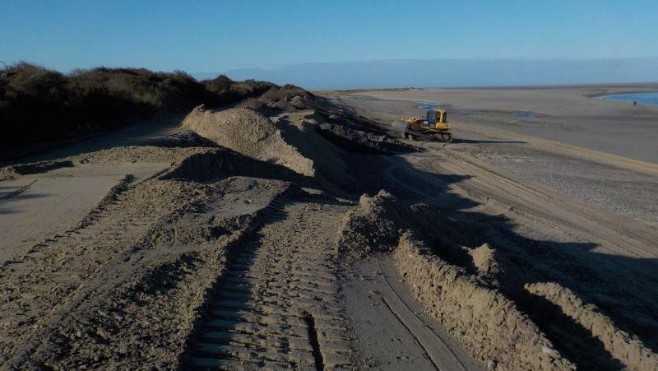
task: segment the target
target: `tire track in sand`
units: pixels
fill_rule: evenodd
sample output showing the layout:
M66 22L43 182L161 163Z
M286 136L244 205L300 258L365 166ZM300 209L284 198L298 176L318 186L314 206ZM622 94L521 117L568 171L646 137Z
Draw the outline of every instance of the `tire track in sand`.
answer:
M301 201L285 205L278 199L268 213L271 222L261 229L254 239L240 249L224 273L223 282L212 302L199 336L191 348L191 365L200 369L241 369L280 368L323 369L349 366L351 355L345 323L339 311L340 306L337 296L338 284L335 271L337 257L336 238L341 216L348 208L336 204Z

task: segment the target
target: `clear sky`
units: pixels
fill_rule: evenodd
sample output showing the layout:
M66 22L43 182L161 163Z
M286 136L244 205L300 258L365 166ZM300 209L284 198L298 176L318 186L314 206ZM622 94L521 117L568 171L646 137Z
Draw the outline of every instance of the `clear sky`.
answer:
M64 71L99 66L132 66L169 71L180 69L193 74L223 72L248 68L273 68L298 64L358 61L462 59L488 60L513 59L571 59L658 58L658 0L506 0L394 1L336 0L330 1L298 0L258 1L248 0L222 1L88 0L66 1L0 0L0 61L8 64L23 60Z

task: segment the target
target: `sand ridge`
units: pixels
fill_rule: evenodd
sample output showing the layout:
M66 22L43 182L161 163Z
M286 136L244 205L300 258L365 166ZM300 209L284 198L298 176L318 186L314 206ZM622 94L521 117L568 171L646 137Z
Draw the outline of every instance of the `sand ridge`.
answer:
M302 156L297 149L285 142L280 131L270 119L252 110L243 108L231 109L220 112L211 112L200 106L195 108L183 121L181 125L183 128L190 129L202 136L215 142L220 145L261 161L270 162L285 166L303 175L314 176L316 171L312 160Z

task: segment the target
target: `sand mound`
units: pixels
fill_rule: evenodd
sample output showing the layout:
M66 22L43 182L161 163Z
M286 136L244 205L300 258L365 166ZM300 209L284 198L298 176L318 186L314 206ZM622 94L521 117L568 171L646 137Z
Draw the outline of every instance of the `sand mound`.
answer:
M585 304L574 292L556 283L534 283L525 285L525 289L532 294L540 296L560 307L565 314L591 332L593 336L599 339L605 348L612 356L625 364L629 369L640 370L658 370L658 355L643 345L639 339L618 328L610 318L601 313L594 304Z
M432 253L428 247L413 237L411 233L404 233L395 252L396 265L415 295L426 307L429 313L443 324L450 332L475 355L492 368L537 370L542 369L575 369L574 365L562 357L535 324L518 310L513 302L497 291L481 286L478 281L461 269L442 260Z
M365 195L361 196L358 207L346 215L339 243L344 252L357 255L369 252L391 251L396 245L400 235L401 219L398 213L395 197L383 190L373 197Z
M60 161L44 161L22 164L13 165L2 168L0 168L0 181L7 180L11 180L22 175L41 173L64 167L74 167L73 161L67 160L62 160Z
M315 176L315 169L313 161L301 155L298 150L287 143L282 136L281 132L273 122L266 117L250 109L230 109L219 112L206 111L202 105L192 110L193 111L183 120L182 127L193 131L202 136L215 142L220 145L252 158L285 166L298 173L308 176Z
M325 123L317 126L317 129L320 134L335 145L345 150L350 152L374 154L387 154L407 152L413 151L414 147L408 145L398 140L382 134L376 134L349 128L345 126L335 124Z
M250 108L258 110L265 109L264 108L288 112L312 108L317 105L316 97L307 91L294 85L285 85L278 87L273 87L264 93L259 97L246 100L241 104L241 107Z
M502 369L573 369L574 365L557 351L544 332L528 317L522 313L515 302L498 289L497 276L504 271L495 249L486 243L474 248L468 248L460 243L469 241L450 220L422 204L410 205L381 190L377 195L370 197L363 194L358 205L346 217L339 244L343 252L359 258L370 253L392 253L398 270L404 277L416 298L425 305L430 315L437 319L457 339L467 347L474 356L493 368Z
M440 254L446 259L464 264L471 259L464 247L455 241L464 239L460 231L456 229L446 217L423 204L411 204L397 198L384 190L380 190L375 196L362 195L356 208L346 215L341 237L341 245L344 250L358 255L367 252L382 252L391 251L397 247L399 237L405 230L410 230L430 241L435 241L441 245L435 252Z
M313 118L315 111L303 111L292 114L285 114L276 116L272 120L281 131L281 135L287 143L293 147L303 156L311 160L316 171L316 176L321 185L326 189L337 194L341 194L345 190L350 188L349 184L354 181L347 175L347 167L340 150L331 143L317 133L315 129L318 123Z
M233 176L251 176L259 178L267 178L295 182L301 185L308 185L311 180L283 166L259 161L242 155L233 151L223 148L216 148L193 154L174 164L166 172L161 175L161 179L181 179L202 182L210 180L216 180Z
M471 256L473 260L473 263L481 275L496 275L500 272L500 268L498 263L495 258L495 251L489 244L485 243L475 249L471 249L468 251Z

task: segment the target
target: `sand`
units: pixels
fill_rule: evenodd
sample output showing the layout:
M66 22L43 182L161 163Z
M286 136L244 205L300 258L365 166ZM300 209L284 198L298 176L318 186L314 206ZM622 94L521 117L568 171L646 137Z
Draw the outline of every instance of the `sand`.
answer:
M451 150L462 152L518 178L546 187L638 220L658 226L658 201L654 196L658 190L658 152L655 147L657 129L658 107L641 106L599 99L591 96L608 92L630 91L648 89L643 86L605 87L534 89L439 89L372 91L345 94L331 93L337 100L358 107L388 123L405 115L416 115L421 113L417 106L419 102L438 102L448 106L450 120L454 122L455 142L449 145ZM517 117L512 112L536 112L537 118L526 119Z
M2 248L0 248L0 264L25 251L30 247L40 242L54 237L60 231L70 229L92 209L121 178L117 175L102 176L73 178L52 176L48 177L24 177L19 180L4 182L2 192L5 198L0 209L0 235L2 235ZM21 192L11 197L10 192L16 192L19 188Z
M192 367L227 369L295 368L418 369L655 369L658 344L657 238L653 224L656 165L587 147L587 142L567 144L516 129L504 129L475 120L456 127L456 143L405 142L385 135L390 117L405 114L424 91L329 94L331 101L304 93L304 99L260 98L259 104L214 111L197 108L185 118L165 118L138 129L130 128L17 160L0 170L2 193L0 226L7 233L1 249L7 258L0 266L0 363L7 368L188 369ZM547 117L568 101L566 90L516 94L495 92L497 101L471 97L461 117L488 118L504 126L507 105L514 101ZM406 94L411 100L380 100L363 94ZM39 198L33 187L43 186L51 195ZM597 101L588 114L600 114Z
M480 124L568 144L649 162L658 163L658 152L655 147L658 137L655 118L658 113L658 107L641 105L634 106L630 103L591 98L595 95L617 90L595 87L588 88L520 89L431 89L396 91L376 91L359 93L358 95L388 101L386 110L372 109L377 111L395 114L413 111L413 106L419 102L436 102L449 108L452 120ZM629 91L646 89L645 87L637 88L629 87L619 91ZM519 117L518 113L532 114L535 118Z
M270 119L250 109L232 109L215 113L206 110L202 107L196 107L185 119L181 124L183 128L190 129L202 136L220 145L258 160L275 163L289 168L303 175L311 176L315 174L314 164L311 160L302 156L296 148L289 145L284 139L281 132Z

